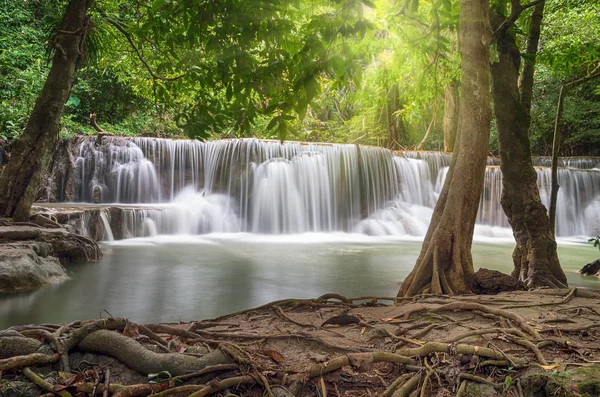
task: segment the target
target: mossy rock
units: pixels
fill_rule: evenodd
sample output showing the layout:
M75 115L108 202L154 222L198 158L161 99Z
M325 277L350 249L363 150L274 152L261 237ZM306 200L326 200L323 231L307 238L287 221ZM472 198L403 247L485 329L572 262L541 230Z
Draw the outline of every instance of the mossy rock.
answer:
M521 377L521 382L523 389L524 395L528 397L545 397L549 396L556 397L579 397L583 396L592 397L600 396L600 366L593 366L589 367L583 367L572 370L560 372L530 372Z
M473 382L468 382L466 388L464 395L468 397L498 397L499 395L498 393L492 386Z

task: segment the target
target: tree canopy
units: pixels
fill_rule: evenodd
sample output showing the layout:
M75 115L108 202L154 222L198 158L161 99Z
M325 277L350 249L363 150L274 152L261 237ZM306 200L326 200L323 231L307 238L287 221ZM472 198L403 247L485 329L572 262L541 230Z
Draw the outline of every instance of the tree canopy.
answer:
M181 135L203 138L250 136L372 144L397 148L416 146L430 132L423 148L442 149L442 126L444 87L459 77L457 42L458 2L437 0L416 2L378 0L373 2L356 0L299 2L277 1L135 1L96 0L91 9L93 27L87 38L88 60L80 68L62 120L63 133L94 132L87 121L93 112L104 129L122 134ZM0 136L6 139L20 135L48 68L48 42L63 13L65 0L42 0L35 2L2 2L0 9L2 35L0 61L3 76L0 85ZM531 134L535 153L549 154L554 108L560 82L582 75L599 60L598 6L594 1L549 0L545 12L534 92ZM565 103L566 147L571 153L594 152L598 139L597 84L593 82L577 88L577 95ZM513 28L522 40L530 19L529 10L525 11ZM492 5L508 11L509 1L495 1ZM494 150L497 141L492 138L490 150Z

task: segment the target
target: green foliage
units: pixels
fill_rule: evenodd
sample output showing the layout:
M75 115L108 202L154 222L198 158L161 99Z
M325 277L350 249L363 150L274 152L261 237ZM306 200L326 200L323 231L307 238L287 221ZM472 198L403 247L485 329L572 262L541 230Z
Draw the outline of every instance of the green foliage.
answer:
M36 4L6 1L2 0L0 4L0 139L10 139L19 135L31 111L34 101L41 89L47 70L44 54L44 45L45 37L43 29L45 23L36 17L39 10Z
M600 62L600 4L590 0L553 0L546 3L540 48L536 70L532 113L531 138L534 152L540 154L550 154L558 96L561 84L583 77ZM561 155L600 155L600 111L600 95L598 91L598 81L591 81L571 89L565 100L562 118L561 131L563 138Z
M505 377L504 390L507 391L508 391L512 385L513 381L511 376L509 375Z
M600 234L595 237L589 239L588 242L592 243L594 247L597 247L600 251Z
M394 147L417 146L432 120L437 121L425 149L438 149L442 146L441 126L444 86L460 77L457 46L458 0L402 1L374 0L314 0L310 2L274 0L175 1L165 0L97 0L91 10L93 28L86 37L87 61L81 65L62 119L62 135L95 134L88 121L92 112L103 129L121 135L188 136L198 139L254 136L263 138L356 143ZM0 0L0 139L14 139L22 130L48 71L47 40L60 21L65 0L12 1ZM534 151L542 155L548 151L560 83L584 75L600 57L600 5L591 0L547 0L534 93L531 135ZM597 83L592 82L577 88L565 103L564 116L567 152L600 155L600 119ZM512 30L522 45L528 28L530 10L526 11ZM494 0L491 5L505 15L510 11L509 0ZM496 139L491 139L491 150L495 150Z

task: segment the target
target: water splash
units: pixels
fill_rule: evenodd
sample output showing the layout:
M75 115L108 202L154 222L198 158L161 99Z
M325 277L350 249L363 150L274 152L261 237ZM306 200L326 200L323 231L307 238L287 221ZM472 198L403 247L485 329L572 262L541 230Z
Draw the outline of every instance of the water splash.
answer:
M408 152L398 155L384 149L354 145L305 144L247 139L204 142L185 140L105 137L100 145L95 138L85 138L79 146L75 167L77 197L83 202L152 204L152 207L124 209L119 223L120 235L126 238L168 234L193 234L244 232L275 234L314 232L351 232L375 235L397 235L424 236L436 202L446 177L451 158L450 154L435 152ZM557 232L558 236L591 235L600 227L600 178L599 159L572 158L563 160L559 175L560 190L558 199ZM502 176L496 159L490 158L486 169L485 184L477 219L476 233L486 236L510 236L509 225L501 207ZM542 201L547 204L550 191L549 168L536 167ZM534 158L534 164L547 164L547 158Z

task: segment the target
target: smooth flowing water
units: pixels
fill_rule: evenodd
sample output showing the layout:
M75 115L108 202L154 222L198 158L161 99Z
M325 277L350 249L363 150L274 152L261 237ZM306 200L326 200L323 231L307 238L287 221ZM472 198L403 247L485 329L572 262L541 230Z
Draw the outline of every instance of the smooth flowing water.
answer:
M106 310L114 316L123 316L139 322L174 322L204 319L286 298L312 298L327 292L337 292L348 296L377 295L395 296L400 282L413 267L421 245L419 241L400 241L360 235L315 233L301 235L263 236L248 234L216 234L205 236L168 236L120 241L103 245L104 257L99 263L69 265L72 280L36 291L0 296L0 329L17 324L52 322L59 323L80 319L107 317ZM580 276L577 272L581 265L597 258L597 250L587 243L559 244L559 254L570 285L600 289L600 280ZM473 249L474 261L479 266L510 272L512 244L506 243L475 242Z
M194 320L211 317L287 297L315 297L332 290L349 296L370 295L395 295L399 284L413 267L451 160L448 154L433 152L394 153L384 149L354 145L325 145L271 142L251 139L205 142L161 139L104 137L101 143L94 138L81 138L72 151L73 163L70 172L54 178L58 201L76 201L48 207L52 211L75 205L100 214L82 211L79 230L91 236L102 226L104 258L98 263L68 266L73 280L32 292L0 296L0 328L19 323L61 322L109 315L128 317L139 322ZM571 285L600 289L600 280L581 277L576 271L598 256L598 251L583 242L600 228L600 159L562 159L556 233L562 238L559 249L561 261ZM489 158L475 231L474 264L511 273L512 235L500 205L502 178L497 159ZM546 158L534 158L541 198L547 204L550 184Z
M290 234L310 232L346 232L380 236L424 236L438 196L441 191L451 159L449 154L437 152L410 152L396 153L380 148L349 145L285 143L247 139L204 142L145 138L126 139L106 136L100 144L93 138L87 138L78 143L69 192L62 192L61 197L87 203L151 204L152 208L133 208L122 214L124 220L110 223L119 228L113 235L137 237L159 234L199 234L227 232L245 232L275 234ZM562 160L559 175L560 187L557 208L557 236L592 236L600 226L600 158L572 158ZM509 225L500 205L502 177L496 158L489 158L477 221L477 234L490 237L510 237ZM534 158L542 202L548 204L550 192L550 169L546 166L548 158Z

